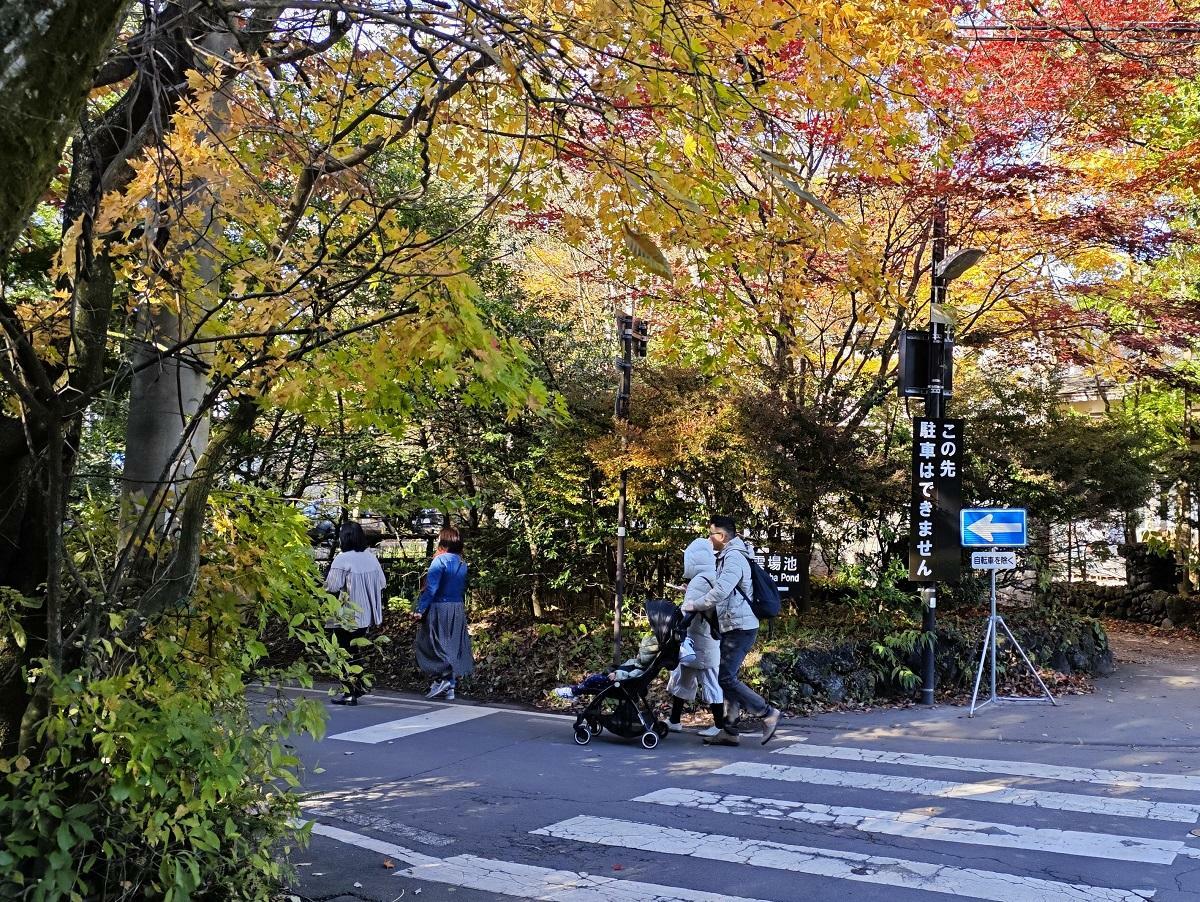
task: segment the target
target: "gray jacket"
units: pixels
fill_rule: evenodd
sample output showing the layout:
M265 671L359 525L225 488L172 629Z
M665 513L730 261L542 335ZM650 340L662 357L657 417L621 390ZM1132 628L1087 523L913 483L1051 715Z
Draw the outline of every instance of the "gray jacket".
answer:
M735 536L717 556L717 567L716 582L713 588L700 598L686 605L689 609L703 611L715 607L718 615L719 626L722 632L758 629L759 622L753 613L748 600L753 592L751 572L747 556L754 554L742 539Z
M700 599L716 585L715 557L711 544L707 539L696 539L685 549L683 576L688 581L684 599L684 610L692 610L691 603ZM712 638L709 623L697 614L687 631L692 640L697 654L697 660L687 666L693 669L718 669L720 661L719 642Z

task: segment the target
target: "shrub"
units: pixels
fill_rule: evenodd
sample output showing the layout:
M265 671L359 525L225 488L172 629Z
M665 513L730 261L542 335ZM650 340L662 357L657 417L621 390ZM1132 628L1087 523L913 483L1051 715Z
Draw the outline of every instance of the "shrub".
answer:
M107 611L107 631L83 648L79 666L56 678L44 669L36 674L45 712L18 755L0 761L0 897L36 900L83 899L268 899L283 879L287 852L306 836L295 826L299 761L287 744L289 737L324 732L320 703L252 692L254 683L294 680L311 685L307 661L320 660L336 671L345 667L345 656L325 639L324 622L337 614L338 602L319 589L302 518L260 496L215 497L205 561L187 607L141 623L130 609ZM287 636L307 652L298 662L281 668L267 667L261 635L270 622L284 624Z

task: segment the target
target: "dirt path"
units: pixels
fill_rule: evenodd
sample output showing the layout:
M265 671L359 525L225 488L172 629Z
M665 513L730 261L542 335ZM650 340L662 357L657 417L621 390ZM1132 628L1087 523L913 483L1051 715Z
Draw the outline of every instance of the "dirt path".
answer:
M1165 662L1180 663L1200 663L1200 636L1189 630L1175 628L1167 629L1117 620L1103 620L1117 663L1152 665Z

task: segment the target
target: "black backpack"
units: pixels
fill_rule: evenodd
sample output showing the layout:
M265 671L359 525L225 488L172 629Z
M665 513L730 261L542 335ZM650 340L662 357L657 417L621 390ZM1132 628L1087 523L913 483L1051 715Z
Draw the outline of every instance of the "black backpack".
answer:
M762 620L770 620L779 616L781 612L781 596L776 584L770 575L761 567L756 558L745 552L741 552L746 558L751 569L752 596L747 597L739 585L735 588L745 597L757 619Z

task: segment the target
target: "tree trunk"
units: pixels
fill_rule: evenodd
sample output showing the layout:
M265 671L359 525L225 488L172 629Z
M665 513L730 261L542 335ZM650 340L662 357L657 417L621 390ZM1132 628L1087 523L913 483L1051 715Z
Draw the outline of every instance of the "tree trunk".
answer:
M529 549L530 566L531 612L534 619L541 620L544 614L543 603L543 580L541 550L534 527L525 491L519 483L513 482L511 485L519 506L520 523L523 536Z
M194 424L207 390L207 377L203 370L175 356L163 356L158 348L178 342L186 334L179 318L165 308L144 317L143 338L134 348L131 363L138 371L131 382L127 427L122 507L127 533L144 507L172 509L181 488L194 471L196 463L207 444L209 430L206 416Z
M0 211L0 257L8 253L60 163L62 149L82 110L96 69L112 43L116 29L124 16L128 0L8 0L0 6L0 109L4 110L0 123Z
M793 599L793 605L797 613L805 613L811 609L811 569L814 541L815 500L801 503L796 512L796 525L793 531L793 541L797 554L798 581Z
M1193 501L1190 484L1184 479L1177 484L1177 523L1175 541L1177 561L1181 567L1178 588L1179 595L1189 595L1193 588L1191 575L1193 530L1190 524Z
M1028 559L1033 566L1035 574L1035 590L1039 598L1046 600L1053 580L1052 567L1053 532L1052 524L1044 518L1034 519L1034 525L1030 533L1030 538Z
M1075 571L1075 561L1073 553L1075 550L1075 525L1074 521L1067 521L1067 586L1074 582L1073 576Z
M169 564L139 601L138 609L142 620L149 620L165 611L181 606L187 602L197 577L209 495L226 455L253 426L258 414L258 407L254 400L243 398L237 402L230 417L223 424L219 438L207 447L196 465L193 478L188 481L181 494L179 505L179 531ZM140 629L140 623L133 621L130 630Z
M208 365L197 352L163 354L163 350L189 340L194 325L213 302L220 273L219 253L204 236L220 231L211 207L201 221L201 236L196 239L197 272L204 287L176 313L165 304L153 309L143 309L139 315L139 335L131 354L134 373L131 384L122 497L123 536L129 538L166 524L209 441L209 422L204 400L208 390ZM210 136L228 130L228 98L218 91L205 124ZM229 32L213 32L204 41L205 49L216 59L228 58L236 47L236 38ZM182 197L200 196L199 185L192 185Z

